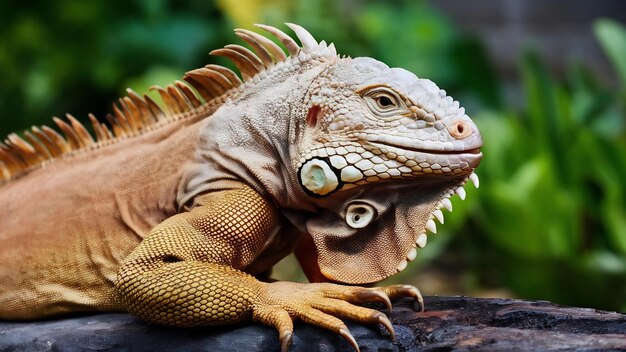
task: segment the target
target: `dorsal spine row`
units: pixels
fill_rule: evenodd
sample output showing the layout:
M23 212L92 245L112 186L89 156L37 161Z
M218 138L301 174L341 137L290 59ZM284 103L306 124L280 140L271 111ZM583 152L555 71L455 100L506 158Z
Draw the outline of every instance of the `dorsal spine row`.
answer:
M279 63L295 57L302 60L302 54L308 55L305 59L313 57L335 57L336 53L333 43L327 46L325 42L317 43L310 33L300 26L288 23L302 44L301 47L289 36L275 27L263 25L255 25L276 37L287 49L289 56L273 41L257 33L243 29L235 29L236 34L251 46L252 51L242 46L232 44L213 51L209 54L225 57L233 61L243 79L226 67L210 64L204 67L187 72L182 79L187 82L177 81L164 87L154 86L149 88L158 92L163 101L163 108L147 95L141 96L129 88L126 95L113 104L113 114L107 114L106 119L110 126L100 122L93 114L88 114L96 137L95 139L73 115L66 114L67 120L52 117L62 134L47 126L34 127L24 133L25 139L13 133L0 143L0 182L10 180L52 160L72 153L79 150L88 150L112 143L123 138L134 136L180 118L186 113L208 104L221 104L234 89L262 74Z

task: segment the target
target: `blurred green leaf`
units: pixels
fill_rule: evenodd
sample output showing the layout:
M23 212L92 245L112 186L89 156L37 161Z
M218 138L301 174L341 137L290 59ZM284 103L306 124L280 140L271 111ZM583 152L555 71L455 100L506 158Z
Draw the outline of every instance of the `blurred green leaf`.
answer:
M602 46L605 52L611 61L621 80L623 87L626 87L626 28L621 24L615 21L608 19L597 20L594 26L594 30L596 37Z
M451 45L450 52L454 68L458 76L457 83L474 94L480 99L484 106L491 108L502 108L502 100L499 83L492 67L489 61L488 56L482 44L473 38L462 38Z

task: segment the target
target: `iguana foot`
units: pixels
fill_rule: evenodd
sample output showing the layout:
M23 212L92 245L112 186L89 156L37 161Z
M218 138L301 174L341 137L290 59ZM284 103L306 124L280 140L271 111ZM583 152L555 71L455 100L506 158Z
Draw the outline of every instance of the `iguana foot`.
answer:
M423 299L418 289L409 285L397 285L382 287L367 288L355 286L346 286L328 283L310 284L287 282L275 282L265 284L265 290L259 295L259 300L253 309L253 319L262 323L273 326L278 330L282 351L286 352L290 347L293 331L293 320L297 319L338 333L352 345L356 351L360 351L357 343L347 327L340 318L346 318L361 323L375 323L383 325L389 333L392 339L396 337L391 323L385 314L376 310L355 305L368 302L381 302L391 311L391 299L403 297L413 297L416 302L416 307L423 311Z

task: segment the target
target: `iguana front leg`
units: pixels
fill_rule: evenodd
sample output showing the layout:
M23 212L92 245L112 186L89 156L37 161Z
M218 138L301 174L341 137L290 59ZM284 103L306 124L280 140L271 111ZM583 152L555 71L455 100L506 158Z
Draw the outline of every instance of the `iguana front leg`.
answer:
M188 212L175 215L154 228L151 232L127 259L119 270L116 286L129 311L147 321L170 326L201 326L225 324L253 320L276 327L279 332L283 351L289 347L293 330L292 319L297 318L309 323L330 329L340 334L358 349L354 339L343 322L334 316L347 318L366 323L382 323L393 334L393 327L382 312L350 304L374 301L384 302L390 308L389 297L410 296L421 299L417 290L411 286L396 286L385 288L367 288L329 284L306 284L287 282L264 283L241 271L261 253L268 237L280 220L273 206L250 188L245 187L240 189L209 194L198 200L198 205Z

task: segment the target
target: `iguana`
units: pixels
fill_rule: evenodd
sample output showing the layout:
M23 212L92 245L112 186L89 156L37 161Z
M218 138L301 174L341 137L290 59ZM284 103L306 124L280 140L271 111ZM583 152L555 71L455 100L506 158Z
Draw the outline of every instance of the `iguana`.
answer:
M283 43L289 54L268 38L252 31L237 28L234 32L255 50L232 44L211 53L231 59L243 78L228 68L212 64L186 73L183 81L155 88L164 102L160 104L131 90L114 105L107 124L90 115L96 139L70 114L66 120L53 118L63 134L48 127L34 127L22 137L12 133L0 146L0 200L4 210L0 215L0 319L36 319L74 312L128 311L149 322L173 326L211 326L252 320L277 328L283 351L289 348L295 318L339 333L358 350L358 345L340 318L383 325L393 337L393 327L384 313L357 304L378 301L391 308L390 299L412 296L423 310L423 298L414 286L362 287L401 272L427 242L427 232L436 232L435 219L443 223L442 207L452 210L449 198L455 193L465 198L464 184L469 180L479 185L474 170L482 159L480 132L458 103L432 82L366 57L338 57L334 45L318 42L299 25L288 24L302 44L275 27L258 25ZM293 251L312 284L264 280L274 264Z

